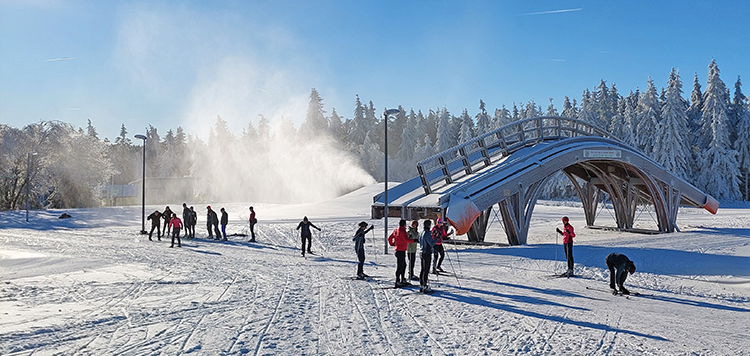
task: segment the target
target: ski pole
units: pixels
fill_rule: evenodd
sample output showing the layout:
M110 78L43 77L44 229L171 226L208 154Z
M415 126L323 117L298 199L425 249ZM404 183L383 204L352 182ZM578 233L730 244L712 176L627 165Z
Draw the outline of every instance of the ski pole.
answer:
M448 256L449 263L451 266L452 271L459 287L460 289L461 287L460 282L458 278L453 265L450 257L449 252L446 252L447 258ZM445 247L445 244L442 245Z

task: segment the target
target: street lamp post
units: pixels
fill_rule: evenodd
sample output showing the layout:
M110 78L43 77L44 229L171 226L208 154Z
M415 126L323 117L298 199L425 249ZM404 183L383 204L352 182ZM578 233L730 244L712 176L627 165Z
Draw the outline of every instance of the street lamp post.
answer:
M147 234L147 231L145 229L145 170L146 166L145 165L146 143L147 137L140 134L133 136L138 139L142 139L143 141L142 177L142 227L141 234Z
M29 152L27 156L27 160L26 181L26 202L25 206L26 210L26 222L30 221L29 220L29 207L30 185L30 171L31 157L37 155L37 153L35 152Z
M388 254L388 214L389 216L388 206L389 202L388 201L388 126L389 116L399 114L401 110L395 109L386 109L384 112L384 128L385 126L384 141L385 164L384 173L385 177L384 182L384 254Z

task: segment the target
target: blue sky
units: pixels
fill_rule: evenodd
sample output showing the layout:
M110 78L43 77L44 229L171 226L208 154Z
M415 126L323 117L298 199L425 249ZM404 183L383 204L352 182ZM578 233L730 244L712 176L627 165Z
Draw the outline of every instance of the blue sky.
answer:
M366 102L372 100L378 110L399 105L424 111L444 106L457 115L466 107L473 116L482 98L490 109L532 99L545 107L550 96L559 108L564 95L579 98L583 89L598 86L600 79L616 83L621 93L645 86L650 75L658 87L665 86L671 67L679 68L688 96L695 71L703 85L710 60L715 57L727 85L732 89L738 75L750 75L749 7L740 2L674 1L226 1L215 2L163 1L26 1L0 0L0 123L18 127L41 120L62 120L84 128L89 118L103 137L115 138L123 122L132 136L151 124L162 133L180 126L204 139L217 114L228 120L231 129L240 133L249 121L257 125L260 113L270 119L290 118L299 126L304 116L311 87L321 92L328 114L334 106L342 117L351 117L356 93Z

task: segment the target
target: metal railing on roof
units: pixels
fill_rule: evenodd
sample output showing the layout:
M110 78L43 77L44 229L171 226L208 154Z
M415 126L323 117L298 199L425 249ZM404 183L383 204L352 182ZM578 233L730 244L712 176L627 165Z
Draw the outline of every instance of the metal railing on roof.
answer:
M520 149L538 144L544 141L557 140L581 136L599 136L619 140L607 132L590 123L575 119L556 116L547 116L524 119L517 121L481 135L466 142L434 155L418 163L417 168L425 194L430 194L437 188L454 183L457 178L473 174Z

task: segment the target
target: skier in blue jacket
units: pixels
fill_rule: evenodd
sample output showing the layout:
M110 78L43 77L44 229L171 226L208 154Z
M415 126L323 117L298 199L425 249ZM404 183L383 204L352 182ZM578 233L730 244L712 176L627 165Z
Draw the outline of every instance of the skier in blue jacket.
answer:
M363 221L359 223L359 228L355 234L354 238L351 240L355 242L355 250L357 254L358 260L357 279L363 279L368 276L363 272L363 267L365 260L365 235L370 231L374 229L374 226L370 226L368 229L368 224Z

